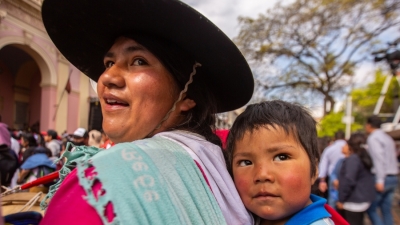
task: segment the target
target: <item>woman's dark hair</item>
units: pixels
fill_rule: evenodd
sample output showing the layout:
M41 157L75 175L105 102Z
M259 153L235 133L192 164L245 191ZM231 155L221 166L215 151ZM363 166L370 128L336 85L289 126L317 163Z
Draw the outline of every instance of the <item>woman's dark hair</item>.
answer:
M372 160L365 148L366 144L366 138L364 134L359 133L355 133L354 135L353 133L347 142L350 151L355 154L358 155L366 169L368 169L368 170L372 168L373 164Z
M22 133L21 136L22 140L23 138L25 142L27 142L29 147L37 147L38 145L37 141L32 133Z
M184 122L170 129L173 130L180 129L190 131L201 135L205 137L205 139L221 147L222 145L221 141L217 135L212 131L215 127L217 107L217 104L213 94L204 82L204 75L207 71L203 71L201 67L196 67L196 75L193 76L193 82L188 86L188 90L185 97L196 101L196 106L182 115L184 118ZM154 54L162 63L174 78L180 90L183 90L185 85L188 81L193 70L193 66L196 62L196 59L173 43L171 43L164 39L158 38L153 35L135 34L123 35L134 40Z
M309 158L311 167L311 176L314 176L318 173L316 169L320 158L320 153L318 149L316 123L308 111L302 106L278 100L273 101L267 101L247 106L246 110L237 117L231 129L227 139L228 171L232 174L232 161L236 143L243 138L246 132L253 132L253 131L261 128L274 129L281 127L287 135L292 135L299 142L306 152ZM268 128L269 126L273 128Z

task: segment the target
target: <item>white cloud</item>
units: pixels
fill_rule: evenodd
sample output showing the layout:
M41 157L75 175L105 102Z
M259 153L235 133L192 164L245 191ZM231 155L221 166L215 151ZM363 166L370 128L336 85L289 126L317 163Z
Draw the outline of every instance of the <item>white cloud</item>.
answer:
M184 0L182 1L194 8L205 16L220 28L228 37L232 38L236 36L239 32L238 21L238 16L244 16L248 17L257 18L260 13L265 13L267 9L273 7L278 0L217 0L219 1L211 0Z

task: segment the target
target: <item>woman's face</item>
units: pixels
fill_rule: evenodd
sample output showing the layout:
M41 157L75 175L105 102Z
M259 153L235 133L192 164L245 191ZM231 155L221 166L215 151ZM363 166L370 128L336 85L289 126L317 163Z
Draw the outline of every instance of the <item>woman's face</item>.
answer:
M97 88L100 101L102 107L103 121L103 129L112 141L117 143L124 142L128 142L141 139L152 133L172 107L179 94L178 88L172 76L157 58L148 50L133 40L125 37L121 37L116 40L114 44L106 54L104 60L105 70L99 79ZM156 131L159 132L167 128L163 127Z

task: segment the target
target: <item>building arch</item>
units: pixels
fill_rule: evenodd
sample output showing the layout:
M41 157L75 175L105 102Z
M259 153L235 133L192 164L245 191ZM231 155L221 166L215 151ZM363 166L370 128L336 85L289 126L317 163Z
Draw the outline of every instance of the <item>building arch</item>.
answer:
M25 38L17 36L9 36L0 39L0 51L4 46L11 45L17 47L23 50L28 54L35 60L39 67L41 74L41 82L40 86L43 87L48 86L52 86L57 87L57 74L55 64L47 53L47 52L42 49L39 45L34 42L30 42L28 46Z

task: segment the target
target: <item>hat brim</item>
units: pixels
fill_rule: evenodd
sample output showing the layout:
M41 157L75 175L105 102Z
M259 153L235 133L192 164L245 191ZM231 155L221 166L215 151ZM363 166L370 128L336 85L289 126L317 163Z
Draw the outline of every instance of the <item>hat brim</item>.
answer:
M42 6L42 16L45 27L51 39L62 54L77 68L93 80L97 81L100 75L104 72L103 57L118 36L125 34L142 32L156 35L174 43L194 56L197 61L202 64L202 70L204 70L206 84L211 90L217 101L219 113L236 109L246 104L253 94L254 84L252 73L247 62L234 43L218 28L204 16L181 1L173 0L114 0L110 1L98 0L45 0Z

